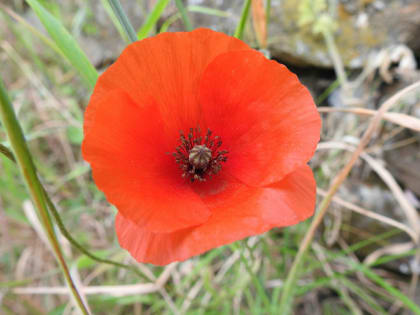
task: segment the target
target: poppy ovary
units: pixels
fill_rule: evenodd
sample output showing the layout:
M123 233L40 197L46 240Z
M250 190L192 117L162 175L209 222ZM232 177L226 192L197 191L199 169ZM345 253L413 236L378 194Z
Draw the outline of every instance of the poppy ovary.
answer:
M212 151L204 145L196 145L190 150L189 155L189 163L195 167L196 169L200 169L204 170L207 169L212 157Z
M206 181L206 177L210 178L211 176L216 174L220 171L222 167L221 163L227 161L227 150L218 150L222 143L221 139L217 136L212 139L212 132L209 128L204 138L201 135L201 131L199 127L195 128L191 128L187 138L181 130L180 133L180 140L181 144L176 148L176 152L173 153L176 162L180 167L183 170L182 177L189 178L191 182L197 181Z

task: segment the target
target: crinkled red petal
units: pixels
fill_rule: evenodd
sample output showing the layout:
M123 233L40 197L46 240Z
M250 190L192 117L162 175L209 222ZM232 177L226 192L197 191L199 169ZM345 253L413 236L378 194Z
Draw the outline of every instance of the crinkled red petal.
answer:
M216 57L207 67L202 78L200 88L200 100L203 118L206 126L210 126L214 133L222 136L223 148L229 151L229 160L223 168L245 183L255 186L263 186L281 180L284 176L307 163L314 153L320 137L321 120L311 96L307 89L299 82L298 78L283 65L267 59L260 53L253 50L227 52Z
M212 216L204 224L167 234L152 233L140 227L117 213L116 220L116 232L121 246L129 251L137 261L159 265L164 265L174 261L181 261L204 252L210 249L242 239L249 236L262 233L272 228L293 225L311 216L314 211L316 192L316 186L311 169L306 165L287 175L282 181L263 188L250 187L223 176L218 177L213 186L203 199L212 211Z
M209 62L222 53L229 51L251 49L245 43L233 37L208 29L200 28L190 32L164 33L130 44L122 53L113 65L108 68L99 78L97 82L89 104L90 110L85 116L84 129L86 134L89 129L95 113L98 100L106 96L110 90L119 89L125 91L135 103L141 106L156 104L166 124L166 128L175 131L176 137L179 130L194 127L191 123L198 123L197 115L201 112L198 102L198 88L201 77Z

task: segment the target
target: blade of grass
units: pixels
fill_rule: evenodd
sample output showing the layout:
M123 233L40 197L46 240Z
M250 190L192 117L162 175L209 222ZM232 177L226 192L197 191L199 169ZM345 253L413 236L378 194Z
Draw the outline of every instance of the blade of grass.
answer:
M138 32L137 34L139 39L140 40L146 38L152 29L156 24L161 15L168 4L169 4L170 0L158 0L155 5L153 9L148 15L145 22Z
M233 15L229 12L216 9L203 6L195 5L190 5L186 7L189 12L194 12L203 14L215 16L225 18L231 17L229 16Z
M67 58L70 63L81 75L90 88L93 88L98 77L98 73L73 37L69 33L61 23L36 0L26 0L38 17L53 40L63 55Z
M250 8L252 0L246 0L245 2L242 10L240 19L233 36L239 39L242 39L243 34L246 23L248 19Z
M270 20L271 8L271 0L267 0L266 3L266 14L265 12L266 18L266 27L268 31L268 29Z
M395 229L393 229L386 232L358 242L352 245L348 249L343 249L333 254L329 254L326 261L329 262L343 257L347 255L358 251L371 245L376 243L380 245L379 241L383 241L399 234L402 231ZM308 275L314 272L318 268L322 267L322 263L318 261L314 261L309 264L303 273L303 275Z
M227 18L231 17L231 13L224 11L212 8L201 6L195 5L191 5L186 7L187 11L192 12L215 16L223 18ZM165 32L172 24L180 18L181 18L181 13L179 12L166 19L164 22L161 27L159 31L159 33Z
M0 77L0 119L9 138L14 155L25 183L32 199L36 207L44 229L55 255L57 261L61 268L67 284L79 310L84 314L89 314L71 277L70 272L66 263L58 241L54 232L53 226L48 214L47 205L44 191L38 178L36 172L30 153L25 141L23 133L19 124L3 83Z
M326 30L322 32L322 34L325 42L329 53L333 62L334 67L335 71L340 83L343 87L348 86L348 82L347 75L345 71L343 63L334 40L333 34L328 30Z
M334 272L334 275L330 277L322 277L311 282L300 286L296 289L296 295L301 296L315 289L326 285L334 278L339 278L341 279L345 277L350 276L357 271L354 267L349 269L342 272ZM368 266L373 267L406 257L409 257L415 255L415 249L402 253L403 254L384 256L373 263ZM330 253L328 260L332 260ZM344 261L345 259L339 260Z
M132 42L121 24L117 16L113 10L108 0L101 0L102 5L107 13L118 32L124 41L128 44Z
M318 97L316 100L316 104L319 105L323 103L329 96L332 92L340 86L340 81L341 80L337 79L336 80L332 82L324 92L320 95Z
M365 276L377 284L384 289L391 295L401 302L409 309L415 314L420 314L420 307L413 301L404 294L399 290L391 285L385 280L374 272L368 267L362 264L356 263L350 260L345 260L349 265L358 271L362 272Z
M184 289L188 284L195 276L215 259L222 253L224 249L222 246L211 251L207 254L206 254L204 258L200 259L198 263L194 265L194 267L186 276L182 278L180 286L181 289Z
M333 290L339 295L341 300L346 306L351 313L355 315L362 315L362 311L352 298L347 290L339 279L332 279L330 284ZM317 243L313 243L312 248L315 254L315 257L322 263L324 272L328 277L332 277L334 273L333 267L326 261L327 257L326 252L327 250Z
M340 280L341 283L361 299L374 310L376 315L377 314L386 315L387 313L379 303L372 297L361 287L351 281L347 278L345 277L341 277Z
M134 42L138 40L136 33L130 22L121 5L119 1L117 0L108 0L108 3L112 9L112 10L114 14L117 18L121 26L124 31L127 38L132 42Z
M42 33L37 29L34 27L23 18L19 15L17 14L9 8L2 4L0 4L0 8L21 25L31 32L34 35L45 44L48 46L61 56L61 57L66 58L66 57L54 42L47 36Z
M30 58L30 63L35 67L36 67L39 72L45 75L49 82L54 82L55 78L51 74L47 66L41 59L36 50L34 43L37 39L35 38L25 29L19 23L15 23L11 17L6 16L5 20L9 28L13 33L16 37L17 43L20 43L28 53ZM5 43L3 43L2 46L4 48ZM14 45L18 46L17 44Z
M171 16L167 19L165 21L162 25L160 29L159 28L159 33L166 32L171 25L179 19L181 18L181 14L179 12Z
M242 243L241 242L242 247L241 249L237 243L234 243L230 245L233 250L238 250L240 255L240 258L254 285L257 291L258 296L260 297L266 308L266 310L270 310L270 301L268 297L260 280L253 271L249 265L248 259L244 256L243 252L246 248L244 244Z
M182 0L175 0L175 2L179 12L180 12L182 20L183 20L185 27L188 31L191 31L193 28L190 20L188 16L187 10L186 10Z
M339 252L333 253L329 253L326 259L326 263L343 257L351 253L355 252L372 244L385 240L401 233L401 230L394 229L386 232L361 241L356 243L352 245L347 249L340 250ZM305 286L298 288L297 295L303 294L309 291L313 288L316 288L326 284L330 280L325 280L324 277ZM307 265L302 275L309 275L314 273L318 268L322 267L322 263L317 260L313 260L310 264ZM279 298L281 287L276 287L273 292L271 299L272 309L274 310L278 309ZM284 243L288 243L286 239Z

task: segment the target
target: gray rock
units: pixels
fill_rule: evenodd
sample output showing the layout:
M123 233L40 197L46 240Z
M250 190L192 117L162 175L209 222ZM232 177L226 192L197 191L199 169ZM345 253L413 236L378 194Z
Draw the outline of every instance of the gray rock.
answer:
M405 44L415 52L415 54L420 55L420 43L418 39L420 35L420 1L416 0L398 1L355 1L349 0L340 2L337 7L335 19L338 27L335 33L335 42L345 65L350 68L361 68L368 57L368 53L374 50L398 44ZM313 34L310 26L298 26L300 1L288 0L283 0L279 2L273 2L269 33L270 49L273 56L285 61L298 65L311 65L323 67L332 67L332 63L322 36Z

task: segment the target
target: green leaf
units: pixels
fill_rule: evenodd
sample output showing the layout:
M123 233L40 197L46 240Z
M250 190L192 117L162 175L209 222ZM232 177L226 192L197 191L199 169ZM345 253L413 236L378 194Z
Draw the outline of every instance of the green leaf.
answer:
M51 37L62 53L76 70L80 73L82 77L91 88L93 88L99 75L96 70L90 62L75 40L64 27L59 20L58 20L50 13L36 0L26 0L38 17Z
M146 38L150 32L156 24L161 15L168 4L170 0L158 0L155 5L153 9L147 17L145 22L138 32L138 36L139 40Z

